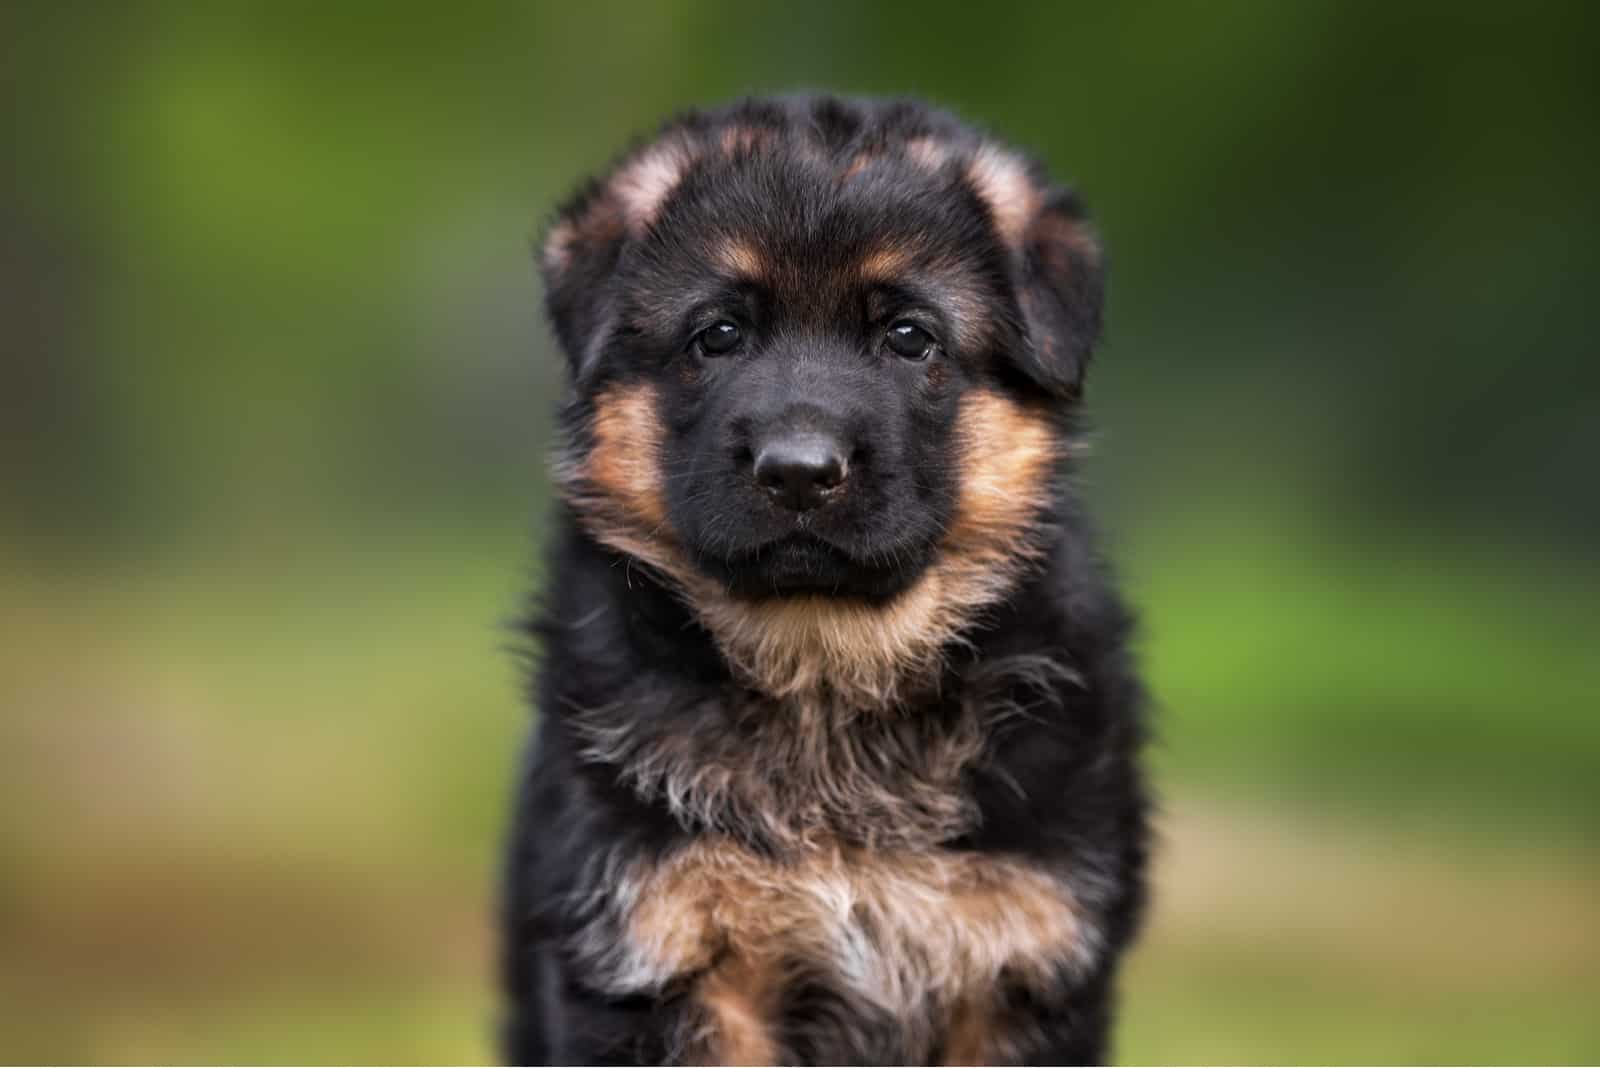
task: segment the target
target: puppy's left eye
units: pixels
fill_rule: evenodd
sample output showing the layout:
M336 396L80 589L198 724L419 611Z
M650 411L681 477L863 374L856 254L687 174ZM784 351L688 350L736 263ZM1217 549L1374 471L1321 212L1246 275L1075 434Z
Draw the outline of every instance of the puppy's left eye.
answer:
M727 320L719 320L697 334L694 340L695 347L704 355L709 356L725 355L738 347L742 340L741 331L736 324Z
M906 320L902 320L891 325L885 337L885 344L892 352L906 359L918 361L927 359L937 348L937 342L931 334L916 324Z

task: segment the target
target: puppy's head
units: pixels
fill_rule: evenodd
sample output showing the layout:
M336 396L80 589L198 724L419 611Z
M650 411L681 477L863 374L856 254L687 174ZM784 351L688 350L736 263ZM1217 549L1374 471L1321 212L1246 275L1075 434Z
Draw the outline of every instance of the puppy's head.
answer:
M954 630L967 610L992 601L1035 539L1064 443L1064 415L1075 403L1100 322L1102 281L1098 251L1073 194L1051 185L1036 166L943 115L914 104L806 99L746 104L678 119L588 187L558 215L541 249L549 312L568 360L573 386L564 479L568 499L593 533L685 586L704 615L725 614L732 630L781 630L776 620L833 612L817 640L848 640L839 605L881 630L892 621L861 613L899 603L907 629Z

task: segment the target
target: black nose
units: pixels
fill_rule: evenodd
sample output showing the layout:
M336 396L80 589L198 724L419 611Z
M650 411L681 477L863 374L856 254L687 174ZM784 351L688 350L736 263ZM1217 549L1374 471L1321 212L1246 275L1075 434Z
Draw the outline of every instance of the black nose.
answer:
M828 435L812 431L781 435L762 444L754 460L754 475L758 483L781 505L795 511L805 511L821 505L829 494L843 483L847 474L847 460L841 443Z

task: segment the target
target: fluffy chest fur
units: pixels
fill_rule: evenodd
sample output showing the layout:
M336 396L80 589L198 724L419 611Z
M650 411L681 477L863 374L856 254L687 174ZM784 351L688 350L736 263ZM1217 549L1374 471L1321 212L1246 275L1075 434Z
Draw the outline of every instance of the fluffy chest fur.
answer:
M1019 992L1045 995L1093 968L1100 946L1091 900L1075 892L1084 882L1070 864L955 847L980 821L971 778L990 766L995 735L1027 712L999 697L1025 680L1036 686L1067 682L1072 674L1044 657L993 663L947 698L916 706L865 712L840 703L777 701L731 686L684 691L663 705L658 680L641 676L604 703L569 714L581 756L650 804L663 805L689 834L658 853L614 858L586 880L587 918L570 944L609 996L662 998L682 1006L673 1039L677 1057L692 1063L784 1063L836 1045L838 1033L850 1034L852 1059L981 1062L1007 1056L1015 1029L1002 1026L1008 1000Z
M774 701L744 692L712 692L642 715L633 691L653 697L653 681L645 679L617 701L578 712L571 720L585 758L611 769L643 799L665 804L681 824L780 852L813 851L841 841L870 848L905 849L934 847L967 831L977 815L962 779L982 757L987 733L976 710L959 703L927 712L903 710L864 712L837 704Z
M679 989L690 1005L679 1040L686 1055L730 1063L769 1063L785 1059L787 998L796 988L821 992L852 1018L884 1020L891 1046L923 1058L938 1047L953 1061L996 1056L991 1037L1007 989L1045 990L1091 964L1095 938L1063 880L1014 859L951 851L903 852L818 847L784 859L765 858L725 838L708 835L653 861L636 863L611 889L599 925L584 937L592 963L612 993L624 995Z

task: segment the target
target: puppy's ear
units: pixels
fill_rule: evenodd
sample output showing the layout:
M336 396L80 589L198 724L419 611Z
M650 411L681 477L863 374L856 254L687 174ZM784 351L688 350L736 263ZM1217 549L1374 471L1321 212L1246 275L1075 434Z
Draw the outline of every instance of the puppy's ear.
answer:
M593 365L608 332L613 300L613 278L628 240L644 235L695 159L695 144L683 130L669 130L623 159L606 176L591 181L562 209L545 234L539 254L547 311L575 379Z
M1020 350L1013 355L1019 370L1052 395L1069 399L1080 395L1086 366L1100 333L1104 298L1104 274L1100 250L1078 198L1069 190L1048 185L1042 170L991 144L982 144L973 156L967 173L970 182L988 208L997 233L1009 253L1025 338Z
M1085 373L1102 328L1105 279L1102 253L1079 201L1073 192L1058 188L1047 191L1024 232L1018 252L1017 291L1027 337L1024 351L1018 356L1023 372L1058 398L1073 399L1081 395Z
M615 200L600 181L591 181L560 213L546 231L538 254L545 294L545 307L558 341L567 358L569 373L576 379L590 360L602 329L609 301L610 283L627 236L627 225Z

